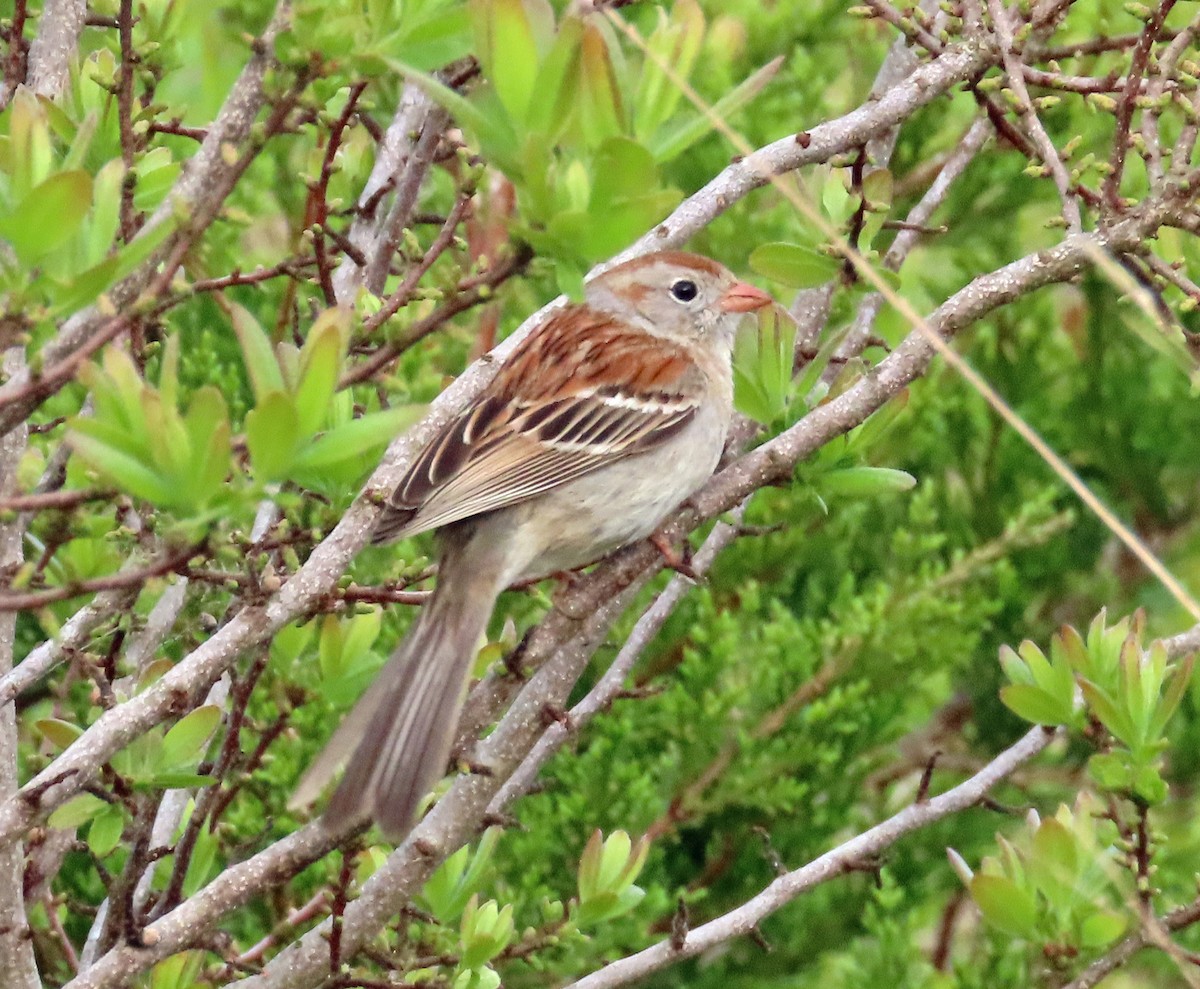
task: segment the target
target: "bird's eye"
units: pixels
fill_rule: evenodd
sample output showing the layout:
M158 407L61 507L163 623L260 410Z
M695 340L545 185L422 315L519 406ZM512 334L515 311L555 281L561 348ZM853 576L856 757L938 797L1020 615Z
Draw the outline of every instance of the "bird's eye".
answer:
M686 278L680 278L673 282L670 287L670 291L674 299L680 302L684 303L692 301L698 295L698 289L695 282Z

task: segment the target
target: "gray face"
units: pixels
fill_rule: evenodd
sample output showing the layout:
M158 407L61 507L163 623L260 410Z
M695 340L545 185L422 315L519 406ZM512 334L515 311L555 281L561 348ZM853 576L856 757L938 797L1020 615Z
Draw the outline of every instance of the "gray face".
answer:
M587 294L589 303L638 324L656 335L694 337L719 333L731 333L737 322L736 315L724 313L719 304L722 297L734 281L732 273L708 259L672 252L638 258L612 269L589 284Z

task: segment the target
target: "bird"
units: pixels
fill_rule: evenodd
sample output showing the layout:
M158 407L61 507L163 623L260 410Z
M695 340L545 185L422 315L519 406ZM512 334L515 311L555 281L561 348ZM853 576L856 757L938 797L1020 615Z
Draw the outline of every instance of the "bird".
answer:
M446 771L473 659L500 593L509 586L580 568L653 533L666 516L704 484L718 464L733 411L732 348L740 317L771 304L773 298L707 257L680 251L661 251L619 263L587 282L582 301L560 308L521 342L484 389L421 448L385 505L371 537L376 545L438 529L440 551L436 587L392 656L304 775L290 805L310 804L344 761L348 767L326 810L326 819L342 823L372 819L389 839L400 840L411 828L419 803Z

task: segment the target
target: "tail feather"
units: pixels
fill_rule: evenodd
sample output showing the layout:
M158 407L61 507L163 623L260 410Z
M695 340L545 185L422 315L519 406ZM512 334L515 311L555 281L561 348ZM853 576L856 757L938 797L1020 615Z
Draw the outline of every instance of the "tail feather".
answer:
M327 816L342 821L372 817L390 838L400 838L411 826L419 801L444 773L462 706L471 663L500 588L498 576L468 553L449 550L443 558L438 585L410 632L303 779L292 803L312 799L355 743L346 773L327 808Z

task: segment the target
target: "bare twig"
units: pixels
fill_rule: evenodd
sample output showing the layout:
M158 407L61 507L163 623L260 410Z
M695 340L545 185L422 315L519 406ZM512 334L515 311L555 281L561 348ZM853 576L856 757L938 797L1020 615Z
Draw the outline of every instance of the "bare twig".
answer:
M266 99L262 84L272 60L274 41L290 20L291 0L278 0L273 16L254 46L254 51L199 148L165 200L142 227L137 236L146 237L165 225L178 225L180 215L188 218L145 263L107 292L107 300L119 311L127 308L153 282L163 292L186 251L214 219L237 178L249 164L250 156L229 154L253 145L252 127ZM38 352L42 371L35 377L27 371L0 385L0 434L21 422L40 401L70 379L79 363L126 328L129 313L111 317L108 309L93 305L66 319L55 337Z
M1012 24L1009 19L1009 13L1000 0L988 0L988 9L999 40L1006 74L1018 104L1017 110L1036 148L1044 166L1053 178L1061 199L1063 215L1069 232L1079 232L1082 228L1082 219L1077 198L1074 193L1073 184L1060 155L1043 126L1032 99L1026 87L1021 57L1015 48Z
M23 896L23 849L18 841L0 850L0 968L6 983L17 989L36 989L41 983L30 938ZM17 724L15 707L7 704L0 708L0 798L9 799L17 790ZM15 488L17 466L26 447L27 430L21 426L0 437L0 496ZM0 577L17 570L22 561L23 523L18 518L0 526ZM0 613L0 674L6 674L13 668L16 615ZM3 354L3 371L12 374L24 362L21 349L13 348Z
M367 259L364 267L348 254L334 274L332 282L335 297L340 305L351 305L359 288L364 287L377 294L381 292L400 233L410 220L416 205L416 197L432 160L432 154L448 120L445 113L417 84L409 83L403 87L398 108L378 150L372 171L359 199L359 210L348 235L349 242ZM379 209L380 200L390 188L397 190L394 202L386 213Z
M38 21L38 32L29 49L27 83L36 94L53 98L62 92L68 82L70 62L76 52L79 38L83 30L87 5L85 0L47 0Z
M1104 182L1103 189L1105 199L1109 208L1116 211L1124 211L1125 205L1120 195L1120 187L1127 155L1131 145L1130 130L1137 97L1141 81L1149 63L1151 49L1159 37L1164 21L1174 5L1176 0L1162 0L1148 22L1133 50L1124 94L1118 104L1112 154L1110 160L1111 169Z
M127 569L106 577L94 578L43 591L22 593L12 592L0 592L0 612L14 612L41 607L47 604L98 591L114 590L130 587L139 587L152 578L177 571L198 552L199 546L193 545L165 553L160 559L133 570Z
M1045 747L1055 735L1049 730L1039 727L1033 729L967 781L924 802L912 804L889 819L847 841L804 866L780 877L743 905L707 923L689 930L685 943L677 948L667 941L617 961L573 983L568 989L613 989L736 938L748 935L762 920L813 887L844 874L858 863L880 854L905 835L977 804L990 790Z
M1076 978L1066 985L1063 989L1091 989L1144 948L1157 945L1148 928L1144 926L1135 933L1127 937L1086 968ZM1178 931L1200 922L1200 898L1169 912L1158 920L1158 924L1168 932Z
M133 602L140 589L140 585L129 584L113 590L102 592L68 619L58 636L40 644L14 669L0 676L0 706L7 704L23 691L35 683L87 642L88 638L96 628L115 614L119 614ZM141 558L135 556L126 562L125 570L135 570L141 567Z

